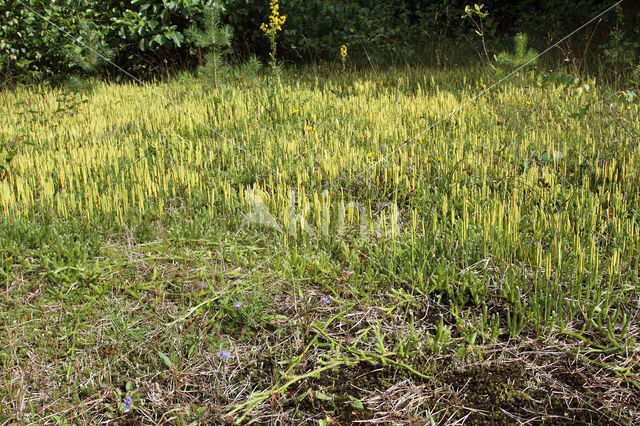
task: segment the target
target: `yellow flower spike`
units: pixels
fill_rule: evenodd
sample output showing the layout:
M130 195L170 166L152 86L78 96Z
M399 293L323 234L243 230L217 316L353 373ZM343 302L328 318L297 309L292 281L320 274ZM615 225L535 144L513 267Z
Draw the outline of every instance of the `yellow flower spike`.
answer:
M260 28L271 40L273 44L277 32L281 30L283 25L286 21L286 15L279 15L279 6L278 1L272 1L270 4L270 9L269 24L263 23L261 24Z
M485 91L487 87L487 85L483 83L482 86L482 87Z
M526 101L525 104L525 105L529 105L532 103L530 101Z

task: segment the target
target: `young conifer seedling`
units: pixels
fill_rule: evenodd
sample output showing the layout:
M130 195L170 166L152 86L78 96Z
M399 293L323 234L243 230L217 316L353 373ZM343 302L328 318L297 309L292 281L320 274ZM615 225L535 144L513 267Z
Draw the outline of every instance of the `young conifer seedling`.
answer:
M210 50L206 57L205 65L201 67L199 71L204 75L212 80L215 90L219 94L218 78L219 70L224 64L223 58L229 51L233 34L232 28L228 25L221 25L221 15L224 11L224 6L218 1L207 8L200 20L199 25L193 25L187 31L187 38L196 46L200 49L206 50Z

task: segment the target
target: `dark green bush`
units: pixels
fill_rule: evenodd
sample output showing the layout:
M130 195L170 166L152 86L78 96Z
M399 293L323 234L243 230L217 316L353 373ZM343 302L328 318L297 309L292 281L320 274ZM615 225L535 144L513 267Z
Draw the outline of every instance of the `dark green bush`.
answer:
M204 9L207 0L176 0L172 1L134 0L127 2L116 0L60 0L55 2L40 0L24 0L26 7L16 0L0 0L0 15L3 19L0 29L0 72L7 78L22 80L62 79L68 74L81 72L90 73L109 72L103 57L111 59L131 73L141 75L154 71L166 64L171 65L177 63L181 65L193 57L194 49L184 43L185 39L184 32Z
M34 80L49 79L60 73L66 73L70 65L67 51L64 47L68 41L60 30L46 21L49 20L72 33L78 33L78 23L73 22L72 14L68 13L64 5L47 1L32 0L25 2L43 17L24 7L16 0L1 0L0 5L0 14L2 18L0 29L0 69L6 78L21 75L28 79Z

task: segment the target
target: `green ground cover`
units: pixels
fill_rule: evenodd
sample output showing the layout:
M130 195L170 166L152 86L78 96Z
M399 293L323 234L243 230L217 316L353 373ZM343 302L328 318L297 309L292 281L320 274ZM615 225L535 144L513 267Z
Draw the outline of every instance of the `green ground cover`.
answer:
M530 70L497 86L489 68L391 68L374 72L308 68L284 70L281 77L252 77L215 88L188 76L146 87L98 83L77 89L23 88L2 92L0 107L0 419L13 423L157 423L264 422L346 424L355 421L428 424L541 422L630 424L640 416L640 298L639 269L640 249L639 108L632 96L612 92L595 81Z

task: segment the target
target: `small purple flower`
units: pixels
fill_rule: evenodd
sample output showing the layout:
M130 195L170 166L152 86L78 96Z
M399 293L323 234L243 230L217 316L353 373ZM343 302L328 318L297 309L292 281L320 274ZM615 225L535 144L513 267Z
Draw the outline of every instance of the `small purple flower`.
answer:
M235 308L241 308L243 305L244 304L240 301L238 301L238 302L234 304Z
M123 409L124 413L128 413L130 410L133 401L131 397L128 396L123 399L122 404Z
M200 289L203 290L204 290L205 286L206 288L206 283L205 281L201 281L199 285Z
M414 169L414 167L413 166L409 166L408 169L409 171L413 171Z
M221 359L229 359L231 356L230 352L229 352L225 350L221 350L216 353L216 355Z
M330 299L325 296L323 296L322 295L321 300L324 304L328 304L330 303Z
M353 274L353 271L349 270L344 270L344 275L349 276Z

